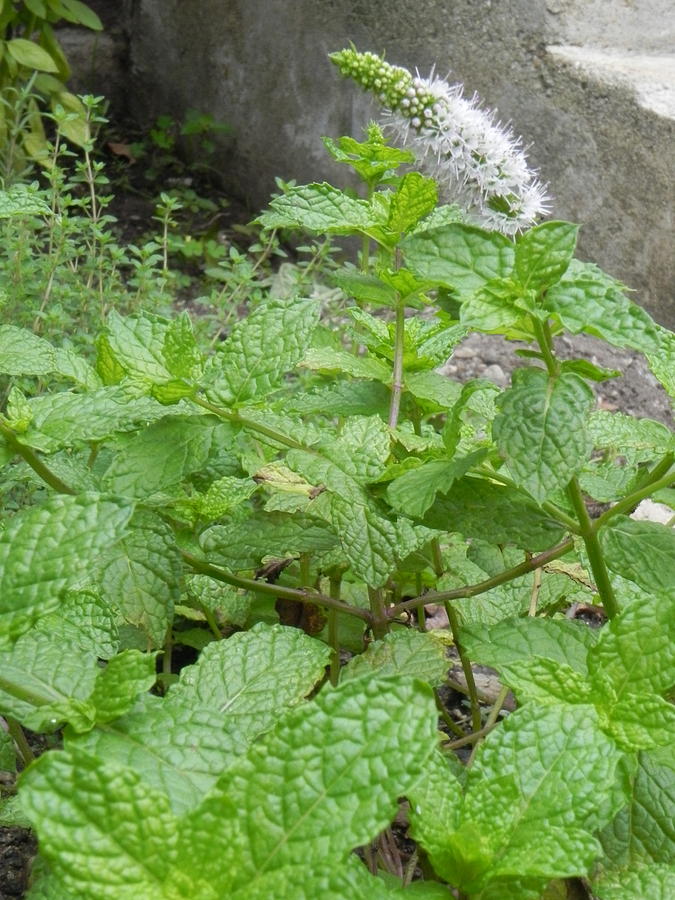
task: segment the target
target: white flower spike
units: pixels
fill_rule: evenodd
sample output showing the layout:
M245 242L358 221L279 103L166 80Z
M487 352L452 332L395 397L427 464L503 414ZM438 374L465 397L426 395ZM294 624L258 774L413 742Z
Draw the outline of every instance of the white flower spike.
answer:
M534 224L537 218L547 213L549 198L535 171L529 167L520 139L495 120L495 113L481 109L477 97L465 98L462 84L452 85L432 73L429 78L415 77L405 68L392 66L374 53L360 53L353 49L346 49L330 56L343 75L352 78L366 90L373 92L385 108L384 122L396 140L414 152L419 162L442 186L447 185L453 200L463 206L476 222L486 228L512 235Z

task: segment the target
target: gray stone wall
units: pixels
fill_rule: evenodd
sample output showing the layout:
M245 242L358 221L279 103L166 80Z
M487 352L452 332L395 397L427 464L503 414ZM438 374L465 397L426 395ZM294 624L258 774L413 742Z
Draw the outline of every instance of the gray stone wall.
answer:
M266 203L275 178L342 182L346 172L326 159L320 135L358 134L377 111L355 85L341 81L326 55L352 41L360 50L386 51L387 60L427 73L432 66L475 91L531 145L529 155L554 196L554 216L581 222L580 254L593 260L637 290L639 299L662 322L675 327L675 54L675 5L669 0L447 0L158 0L131 0L130 9L131 107L143 121L162 112L180 117L194 107L232 125L235 135L224 142L220 159L224 182L257 209Z

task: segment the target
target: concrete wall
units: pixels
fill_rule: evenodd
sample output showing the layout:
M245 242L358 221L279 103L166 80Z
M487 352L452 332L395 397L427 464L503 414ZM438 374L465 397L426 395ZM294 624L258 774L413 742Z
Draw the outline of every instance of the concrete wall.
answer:
M639 291L638 298L660 320L675 328L675 78L675 4L668 0L360 0L128 0L133 112L143 119L165 112L179 117L194 107L232 125L236 134L222 146L223 180L255 209L265 205L277 174L285 179L342 181L346 171L327 160L319 136L358 135L377 110L355 85L342 81L326 55L352 41L362 50L386 51L387 60L427 73L432 65L479 94L532 145L529 155L554 195L554 215L583 223L579 251Z

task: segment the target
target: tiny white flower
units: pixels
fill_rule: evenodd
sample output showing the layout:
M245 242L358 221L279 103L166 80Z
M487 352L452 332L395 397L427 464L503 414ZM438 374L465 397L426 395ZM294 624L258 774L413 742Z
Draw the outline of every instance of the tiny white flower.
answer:
M465 98L462 84L452 85L432 73L427 79L405 69L391 66L371 53L361 54L354 50L345 50L331 56L344 74L353 78L367 90L374 88L373 61L378 60L378 98L386 97L384 121L396 140L415 152L421 168L425 168L484 227L512 235L531 225L548 210L549 198L535 171L530 168L521 141L510 129L495 121L495 114L480 107L478 97Z

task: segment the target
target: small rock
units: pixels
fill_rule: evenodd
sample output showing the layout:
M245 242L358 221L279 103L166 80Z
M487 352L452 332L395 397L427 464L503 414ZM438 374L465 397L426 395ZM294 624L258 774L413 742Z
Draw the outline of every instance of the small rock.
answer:
M506 387L509 379L502 367L497 364L492 364L487 367L482 374L483 377L491 381L499 387Z

